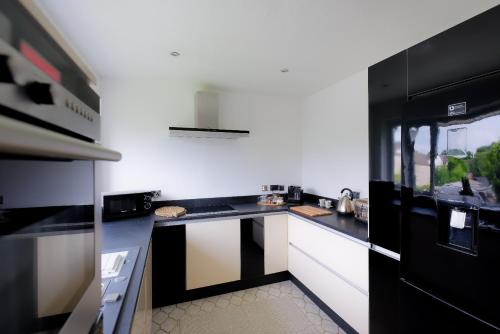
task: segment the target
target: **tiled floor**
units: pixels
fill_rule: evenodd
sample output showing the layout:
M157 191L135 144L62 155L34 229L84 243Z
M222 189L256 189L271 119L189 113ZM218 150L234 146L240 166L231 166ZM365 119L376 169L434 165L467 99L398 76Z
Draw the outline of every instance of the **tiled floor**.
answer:
M178 334L285 334L291 333L298 334L311 334L344 333L339 327L290 281L283 282L240 291L165 307L153 309L153 334L160 334L173 333Z

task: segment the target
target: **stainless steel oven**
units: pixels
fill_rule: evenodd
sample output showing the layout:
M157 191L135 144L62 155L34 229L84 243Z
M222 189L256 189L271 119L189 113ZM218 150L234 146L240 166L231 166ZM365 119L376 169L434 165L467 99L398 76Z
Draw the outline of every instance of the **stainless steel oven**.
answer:
M121 157L119 153L105 148L98 144L100 134L99 97L87 84L78 68L16 1L2 1L0 5L0 306L0 332L7 333L58 332L63 333L88 333L96 319L100 305L100 197L95 180L96 160L118 161Z

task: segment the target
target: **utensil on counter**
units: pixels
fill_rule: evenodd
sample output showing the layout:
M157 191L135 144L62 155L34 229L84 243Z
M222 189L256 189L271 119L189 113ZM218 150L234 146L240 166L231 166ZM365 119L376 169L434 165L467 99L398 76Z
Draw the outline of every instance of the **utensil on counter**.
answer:
M359 199L354 201L354 210L355 218L360 221L364 222L368 222L368 199L366 198L364 199Z
M257 202L257 205L266 206L281 206L285 205L283 201L282 203L277 202L279 203L269 202Z
M303 199L303 191L301 187L299 186L289 186L288 189L288 200L286 200L290 203L302 203Z
M279 194L275 193L274 194L264 195L259 196L259 199L257 203L258 205L271 206L280 206L285 205L285 202L283 196Z
M166 207L161 207L155 210L155 215L163 217L173 218L175 217L179 217L185 215L187 211L186 210L185 208L177 206L164 206Z
M307 216L313 217L331 215L332 213L331 211L311 206L305 205L306 206L301 206L291 207L290 210Z
M341 190L341 196L339 197L337 206L336 211L341 214L351 214L354 212L354 208L352 200L353 200L353 192L350 188L345 188Z

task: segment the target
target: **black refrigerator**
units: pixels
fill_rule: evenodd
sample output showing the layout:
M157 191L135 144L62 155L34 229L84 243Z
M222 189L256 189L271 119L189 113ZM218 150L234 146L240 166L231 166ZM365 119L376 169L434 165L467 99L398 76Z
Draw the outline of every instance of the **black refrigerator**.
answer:
M500 333L500 42L500 6L490 10L369 68L370 130L370 218L369 232L372 247L370 254L370 333Z

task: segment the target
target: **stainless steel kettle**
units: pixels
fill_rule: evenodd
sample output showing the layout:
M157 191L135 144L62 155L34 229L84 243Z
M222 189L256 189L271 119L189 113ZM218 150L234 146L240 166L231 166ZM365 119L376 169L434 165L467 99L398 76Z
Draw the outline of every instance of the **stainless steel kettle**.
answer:
M341 190L341 195L338 199L337 207L336 210L338 213L345 214L352 214L354 211L353 198L353 194L352 190L348 188L345 188ZM346 194L343 193L346 192Z

